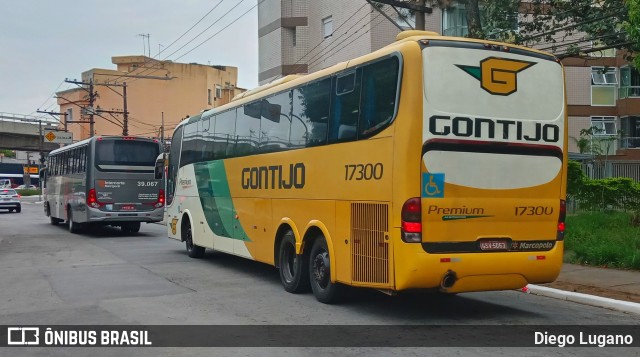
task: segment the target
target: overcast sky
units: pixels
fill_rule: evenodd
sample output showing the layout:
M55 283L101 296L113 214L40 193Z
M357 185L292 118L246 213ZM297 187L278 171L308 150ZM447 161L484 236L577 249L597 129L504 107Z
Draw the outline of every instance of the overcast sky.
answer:
M256 0L161 0L145 1L123 0L22 0L2 2L2 18L0 22L0 113L35 114L36 109L59 110L52 93L70 88L75 85L61 82L66 78L79 79L82 72L94 68L116 69L111 62L111 56L143 54L147 41L138 34L150 34L149 42L152 56L157 56L159 49L158 43L165 46L158 58L184 63L214 64L235 66L239 68L238 86L251 89L257 85L258 68L257 18ZM175 44L169 46L221 1L221 4ZM196 39L194 37L211 25L239 2L236 8ZM191 52L185 54L232 22L230 26ZM194 38L194 40L176 53L172 53ZM234 20L250 9L247 14L234 22Z

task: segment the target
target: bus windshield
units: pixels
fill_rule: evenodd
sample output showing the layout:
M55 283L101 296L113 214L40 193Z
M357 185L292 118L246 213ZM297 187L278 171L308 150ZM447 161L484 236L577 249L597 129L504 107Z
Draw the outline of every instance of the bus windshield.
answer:
M159 144L150 141L128 140L116 140L104 139L96 142L96 164L99 168L108 169L114 169L125 166L130 167L154 167L156 158L159 153Z

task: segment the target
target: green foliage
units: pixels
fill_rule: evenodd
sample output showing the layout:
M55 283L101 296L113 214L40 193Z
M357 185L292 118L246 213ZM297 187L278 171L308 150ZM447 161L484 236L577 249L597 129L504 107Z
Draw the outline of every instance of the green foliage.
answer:
M569 253L566 257L571 257L569 262L584 264L622 268L636 269L640 270L640 228L631 225L632 214L624 212L588 212L567 217L567 228L565 240L565 250Z
M561 57L578 56L611 48L627 50L627 60L633 60L640 49L640 0L532 0L528 1L504 0L431 0L430 5L448 8L455 3L464 5L467 9L467 20L469 31L469 37L499 40L527 46L536 45ZM479 12L481 22L473 20ZM636 67L640 68L640 59L635 61Z
M32 196L41 194L41 191L38 189L16 189L16 193L17 192L22 196Z
M579 200L581 209L591 210L606 209L620 209L628 211L633 211L640 210L640 185L629 178L621 177L610 178L595 180L585 180L579 190L576 197Z
M2 149L1 151L0 149L0 156L4 156L10 158L15 158L16 156L16 155L15 151L6 149Z
M567 194L572 198L574 197L581 191L585 181L588 179L581 169L581 164L576 161L571 160L568 162L567 185Z

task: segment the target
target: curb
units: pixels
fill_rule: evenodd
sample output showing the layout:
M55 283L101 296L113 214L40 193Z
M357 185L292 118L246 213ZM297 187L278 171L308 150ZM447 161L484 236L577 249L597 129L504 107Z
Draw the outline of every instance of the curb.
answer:
M529 292L535 295L543 296L587 305L640 315L640 304L632 302L618 300L580 293L572 292L535 285L529 284L526 288Z

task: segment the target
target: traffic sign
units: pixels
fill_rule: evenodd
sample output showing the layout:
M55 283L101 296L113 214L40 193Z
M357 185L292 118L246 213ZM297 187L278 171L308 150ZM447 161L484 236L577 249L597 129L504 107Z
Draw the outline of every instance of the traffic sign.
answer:
M72 132L56 131L46 130L44 136L46 142L55 143L70 144L73 142L72 137Z

